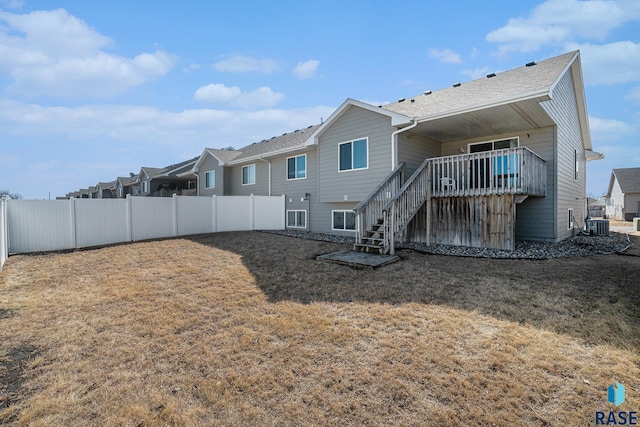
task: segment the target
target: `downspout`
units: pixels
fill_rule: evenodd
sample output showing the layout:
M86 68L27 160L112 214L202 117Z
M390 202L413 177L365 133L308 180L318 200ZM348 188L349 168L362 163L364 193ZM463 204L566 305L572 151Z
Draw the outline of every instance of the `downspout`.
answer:
M260 157L260 160L268 163L268 196L271 196L272 194L272 167L271 161L267 160L266 160L262 157Z
M414 118L411 119L412 124L406 127L397 130L392 133L391 138L391 161L392 165L391 168L392 172L396 167L397 165L397 135L402 132L415 128L418 124L418 120Z

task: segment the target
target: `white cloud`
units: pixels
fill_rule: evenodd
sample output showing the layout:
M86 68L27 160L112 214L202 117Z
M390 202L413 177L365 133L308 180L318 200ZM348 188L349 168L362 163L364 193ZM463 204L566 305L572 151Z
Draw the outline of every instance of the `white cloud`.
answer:
M204 102L219 103L228 103L237 99L242 93L241 89L236 86L228 87L222 84L209 84L209 85L198 88L194 95L194 99Z
M626 99L636 103L640 103L640 86L635 86L637 87L632 88L627 95L625 95L624 99Z
M24 4L24 0L0 0L0 6L4 5L6 8L11 9L17 9L21 8Z
M589 116L589 122L590 128L593 139L605 142L613 140L616 140L631 134L633 131L633 127L621 121L613 119L605 119Z
M120 105L87 105L73 108L65 107L49 107L0 99L0 133L8 137L45 137L49 140L53 137L85 142L107 139L140 143L169 145L188 152L200 153L204 147L223 147L231 145L237 147L297 129L320 123L320 117L327 118L336 107L319 106L294 110L278 109L244 110L194 109L175 112L148 107Z
M254 58L249 56L236 54L228 56L227 58L212 65L216 71L239 73L254 72L260 72L266 74L270 74L280 70L280 66L277 61L270 59L262 59Z
M186 73L199 70L201 68L199 64L195 63L192 63L182 68L182 71Z
M235 86L228 87L222 84L211 84L198 88L193 96L197 101L228 105L243 108L262 108L271 107L277 104L284 98L283 94L275 92L268 87L262 87L249 92L243 92L239 87Z
M621 0L617 1L599 0L580 1L576 0L548 0L533 9L528 18L511 18L505 26L491 32L485 37L488 42L500 43L497 54L506 54L511 51L524 52L533 52L545 45L561 45L566 42L570 42L576 37L601 40L609 34L612 30L632 21L640 19L640 2L633 0Z
M293 74L297 77L301 79L310 79L314 77L320 62L317 60L310 60L305 62L298 62L296 66L293 71Z
M456 53L450 49L435 49L433 48L428 50L429 57L436 59L443 63L457 64L462 62L460 55Z
M462 74L468 76L472 79L478 79L486 76L490 71L491 70L487 67L481 67L483 68L479 68L471 70L466 70L462 71Z
M571 43L566 45L567 50L580 50L585 78L585 85L600 85L626 83L636 81L640 81L640 75L638 71L640 68L640 43L637 44L630 41L622 41L603 45L583 44L575 44Z
M142 53L131 59L103 52L102 49L112 44L111 39L100 34L90 27L83 21L71 15L63 9L49 11L37 11L22 15L5 12L0 12L0 33L0 72L8 73L13 80L7 89L16 96L34 96L43 95L67 97L109 97L167 73L177 63L177 57L162 51L151 53Z

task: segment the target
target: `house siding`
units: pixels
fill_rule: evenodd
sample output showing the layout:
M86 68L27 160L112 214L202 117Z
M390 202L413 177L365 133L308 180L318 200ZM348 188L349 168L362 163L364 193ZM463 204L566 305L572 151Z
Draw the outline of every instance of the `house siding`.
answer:
M398 163L405 163L405 176L407 178L413 174L426 158L438 157L442 156L442 148L439 142L421 135L407 132L398 134Z
M198 174L199 196L221 196L225 195L224 188L225 180L224 167L220 166L218 159L208 154L205 154L205 158L198 168ZM215 171L215 188L206 188L205 174L210 171Z
M319 187L319 201L328 203L350 201L360 201L370 193L391 171L391 135L394 129L391 125L391 118L358 107L352 106L329 127L325 131L319 138L318 147L319 169L318 173ZM338 172L338 147L340 143L356 140L363 138L368 138L368 169Z
M584 153L584 144L582 140L576 96L573 89L573 78L569 71L564 74L553 91L551 100L541 104L557 124L556 137L556 157L557 167L549 166L556 170L557 200L556 204L557 208L555 217L556 221L556 240L561 240L573 236L576 231L568 228L568 215L569 209L573 209L576 226L582 228L587 214L586 209L586 161ZM575 180L575 154L577 150L578 156L578 176Z
M317 157L315 147L312 147L312 149L304 152L293 152L271 160L272 164L272 195L285 195L285 210L303 210L307 212L307 222L306 229L310 231L310 221L313 215L318 212L319 206L317 199ZM306 155L306 178L302 179L287 180L287 158L299 155ZM309 194L308 199L305 194Z
M626 193L624 197L624 220L628 221L632 221L634 217L639 217L640 199L640 193Z
M269 166L268 162L258 159L230 167L230 194L244 196L253 194L256 195L269 195ZM255 184L251 185L242 185L242 168L255 163Z

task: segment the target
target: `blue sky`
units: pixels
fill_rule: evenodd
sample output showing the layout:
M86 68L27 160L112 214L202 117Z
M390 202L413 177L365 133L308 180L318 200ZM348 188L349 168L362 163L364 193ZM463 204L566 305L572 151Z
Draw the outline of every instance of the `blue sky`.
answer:
M51 198L135 172L142 166L161 167L199 155L205 147L238 147L321 122L348 97L377 105L434 90L580 48L594 150L605 154L605 159L588 163L588 193L598 196L606 192L612 168L639 167L640 87L640 0L602 1L554 0L540 1L369 1L185 2L133 1L58 1L0 0L0 187L28 198Z

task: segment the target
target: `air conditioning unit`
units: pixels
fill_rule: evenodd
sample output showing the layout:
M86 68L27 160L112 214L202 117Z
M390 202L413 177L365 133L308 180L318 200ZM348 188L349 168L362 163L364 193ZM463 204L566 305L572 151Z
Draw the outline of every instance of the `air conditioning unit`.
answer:
M587 219L586 222L586 230L590 235L609 236L609 220L599 220Z

